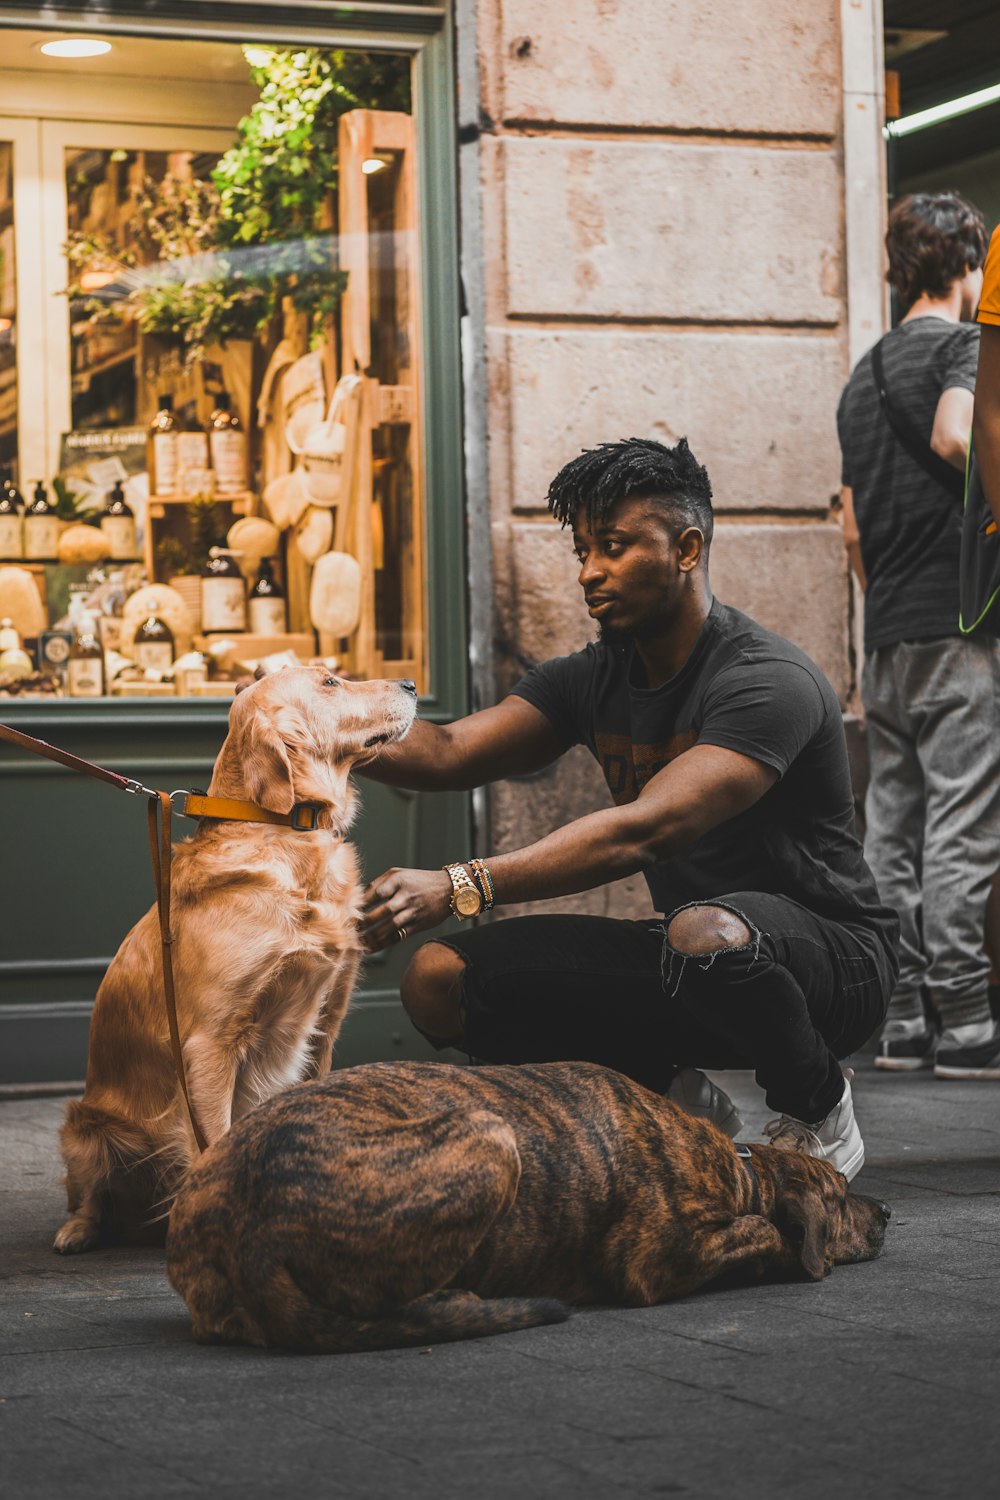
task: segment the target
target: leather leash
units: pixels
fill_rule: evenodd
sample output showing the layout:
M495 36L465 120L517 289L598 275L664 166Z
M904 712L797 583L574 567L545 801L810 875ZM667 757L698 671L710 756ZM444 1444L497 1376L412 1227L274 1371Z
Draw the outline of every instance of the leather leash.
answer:
M148 797L147 826L159 921L164 994L173 1061L199 1151L205 1151L207 1142L196 1116L188 1089L177 1015L172 959L173 935L170 924L172 849L172 819L175 797L183 797L183 803L176 809L182 816L263 823L289 827L297 831L310 832L318 829L319 806L308 803L296 803L288 814L276 813L245 800L213 797L197 791L172 793L148 788L140 782L111 771L0 722L0 739L129 793Z

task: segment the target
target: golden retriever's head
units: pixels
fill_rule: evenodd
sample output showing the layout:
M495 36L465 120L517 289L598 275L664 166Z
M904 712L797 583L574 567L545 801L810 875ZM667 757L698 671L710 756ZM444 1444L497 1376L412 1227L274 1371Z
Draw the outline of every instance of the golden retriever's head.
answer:
M759 1163L765 1154L773 1171L774 1204L770 1216L793 1256L810 1279L821 1280L833 1266L873 1259L880 1255L891 1210L885 1203L848 1190L847 1180L827 1162L814 1159L801 1152L754 1147L754 1162Z
M315 803L332 813L328 820L343 831L352 819L354 798L347 779L352 768L375 758L382 746L403 739L413 723L418 702L414 683L396 680L346 681L322 666L287 667L256 680L235 698L230 714L229 732L217 761L212 786L213 794L244 797L274 812L288 813L297 802Z

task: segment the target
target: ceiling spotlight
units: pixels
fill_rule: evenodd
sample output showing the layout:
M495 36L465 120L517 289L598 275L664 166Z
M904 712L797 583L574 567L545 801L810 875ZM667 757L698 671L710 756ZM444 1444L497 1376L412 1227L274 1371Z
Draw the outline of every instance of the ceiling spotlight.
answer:
M387 160L377 157L373 157L363 160L361 167L362 173L366 175L371 175L384 169L388 164Z
M83 37L71 37L51 41L41 44L40 49L44 55L61 58L83 58L94 57L105 54L111 50L111 43L103 39Z

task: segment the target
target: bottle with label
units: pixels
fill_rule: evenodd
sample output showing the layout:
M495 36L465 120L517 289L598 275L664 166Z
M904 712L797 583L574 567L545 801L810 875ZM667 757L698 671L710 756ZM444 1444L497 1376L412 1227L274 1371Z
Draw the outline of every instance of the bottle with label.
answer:
M173 397L169 394L158 395L158 409L149 427L147 464L149 471L150 495L176 495L179 478L179 445L180 425L173 411Z
M80 613L80 624L69 653L66 668L66 688L70 697L95 698L104 696L104 655L96 634L96 615L89 610Z
M219 547L213 547L202 574L202 631L207 632L241 632L246 630L246 593L243 577L233 552Z
M221 392L216 399L216 404L209 421L209 438L212 467L215 473L215 488L218 495L235 495L246 490L248 482L247 447L246 434L237 415L231 411L231 401L228 392Z
M179 431L177 440L178 494L194 495L205 491L210 468L209 435L200 425Z
M48 499L44 483L40 481L35 486L32 502L27 506L23 520L23 554L26 560L51 561L56 560L61 526L54 507Z
M115 483L108 497L106 506L100 521L102 532L110 547L110 558L115 561L134 560L136 556L136 530L134 514L125 499L122 481L118 479Z
M156 613L157 603L155 599L150 600L150 615L140 624L135 634L132 655L137 665L144 671L165 674L171 669L174 659L174 638L171 629Z
M0 494L0 560L19 559L23 557L22 501L19 492L9 479L5 479Z
M283 634L286 628L285 598L282 590L274 576L272 558L262 558L260 564L258 576L251 590L248 605L250 631L255 634L268 635Z

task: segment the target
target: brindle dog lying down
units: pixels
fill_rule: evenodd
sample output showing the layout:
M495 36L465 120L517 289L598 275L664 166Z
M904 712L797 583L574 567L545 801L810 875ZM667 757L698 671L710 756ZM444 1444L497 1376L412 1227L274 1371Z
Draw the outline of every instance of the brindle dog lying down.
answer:
M754 1145L756 1185L725 1134L613 1071L585 1063L484 1067L388 1063L357 1067L293 1088L250 1113L204 1155L185 1180L171 1215L167 1247L169 1279L190 1308L195 1339L334 1353L432 1343L509 1331L567 1318L566 1302L648 1306L692 1291L725 1274L821 1278L835 1265L876 1258L882 1247L889 1208L855 1193L832 1167L797 1152Z

